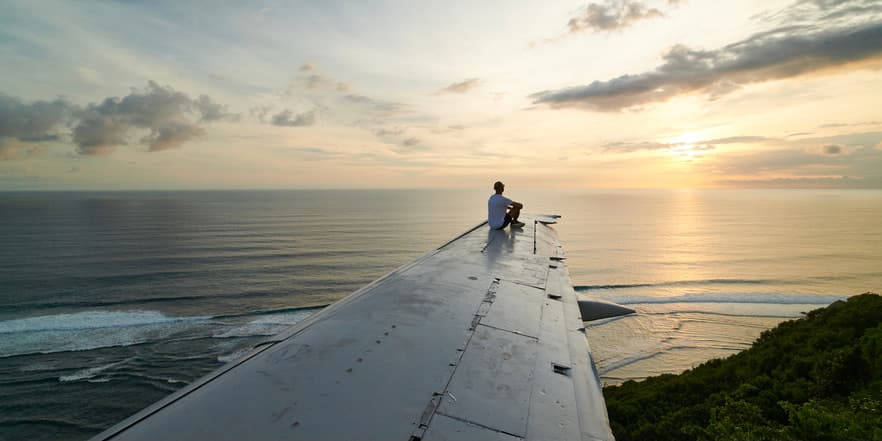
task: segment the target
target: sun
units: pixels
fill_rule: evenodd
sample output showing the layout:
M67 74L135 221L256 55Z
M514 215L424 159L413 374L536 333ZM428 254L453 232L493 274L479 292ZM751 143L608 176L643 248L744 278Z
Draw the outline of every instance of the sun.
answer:
M686 132L674 139L669 143L670 147L669 152L680 160L686 162L701 158L703 153L708 147L704 144L700 144L701 137L699 133L693 131L691 132Z

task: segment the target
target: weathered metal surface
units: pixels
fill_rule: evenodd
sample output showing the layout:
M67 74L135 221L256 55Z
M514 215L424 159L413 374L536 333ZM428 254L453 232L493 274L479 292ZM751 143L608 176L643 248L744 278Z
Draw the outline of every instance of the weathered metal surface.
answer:
M272 439L340 440L345 439L551 439L612 439L599 386L584 335L576 295L572 289L555 232L543 222L525 219L525 228L496 231L482 225L358 291L254 349L248 356L224 367L98 435L97 439Z
M529 286L517 284L501 280L495 294L495 299L487 314L480 322L481 324L536 338L538 338L544 294L543 290Z
M510 332L479 325L475 332L442 400L438 413L482 425L518 437L525 437L531 390L529 386L534 368L536 352L536 339Z
M443 415L435 415L431 425L422 439L422 441L474 441L478 440L495 441L517 441L522 439L501 432L476 425L476 424L454 419Z
M571 372L560 372L555 370L555 366L571 367L573 364L571 360L566 338L560 338L566 330L562 301L546 299L544 303L536 364L536 374L533 382L527 432L527 438L551 441L556 440L565 440L580 439L579 410L576 405L575 394Z

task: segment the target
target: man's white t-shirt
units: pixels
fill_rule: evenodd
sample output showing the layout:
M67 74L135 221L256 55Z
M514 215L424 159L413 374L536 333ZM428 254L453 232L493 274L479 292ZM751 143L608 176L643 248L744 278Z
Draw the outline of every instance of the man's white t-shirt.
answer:
M488 223L491 228L500 228L503 224L505 220L505 216L507 213L507 208L513 201L499 194L493 194L488 201Z

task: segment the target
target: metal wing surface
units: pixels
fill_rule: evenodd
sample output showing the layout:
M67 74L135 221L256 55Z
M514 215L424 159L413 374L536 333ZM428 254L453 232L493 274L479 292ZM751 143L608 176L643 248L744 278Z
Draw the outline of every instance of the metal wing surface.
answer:
M210 439L215 440L518 440L612 440L603 398L588 346L578 303L563 261L564 254L549 216L524 219L528 225L520 229L493 231L483 223L437 249L379 279L252 350L248 355L223 367L94 437L98 440Z

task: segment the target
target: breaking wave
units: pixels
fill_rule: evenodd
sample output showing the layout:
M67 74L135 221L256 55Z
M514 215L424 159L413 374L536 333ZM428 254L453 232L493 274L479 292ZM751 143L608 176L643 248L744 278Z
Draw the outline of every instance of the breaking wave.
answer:
M839 300L844 300L849 296L843 295L786 294L782 293L747 293L743 292L731 293L720 292L716 293L690 293L673 296L608 295L601 296L603 299L622 304L656 304L679 303L714 303L747 304L792 305L826 305Z
M109 347L128 346L156 341L212 337L217 338L244 337L274 335L316 312L320 307L291 308L221 316L170 316L158 311L88 311L40 316L4 321L0 321L0 358L21 355L90 350ZM78 379L73 377L92 374L84 371L71 376L71 381Z
M707 279L703 280L687 280L652 283L618 284L594 285L587 285L575 286L574 289L580 292L598 290L607 290L637 288L656 287L696 286L707 285L766 285L772 283L781 283L779 281L744 279Z

